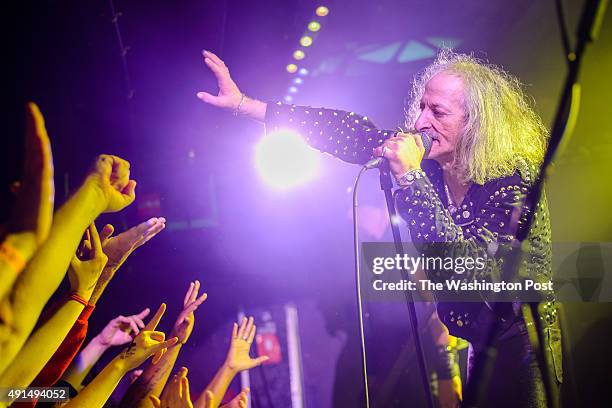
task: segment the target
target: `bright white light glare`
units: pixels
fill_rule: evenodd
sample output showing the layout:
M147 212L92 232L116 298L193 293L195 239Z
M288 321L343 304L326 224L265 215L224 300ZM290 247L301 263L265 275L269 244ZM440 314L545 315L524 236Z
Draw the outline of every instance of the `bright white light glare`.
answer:
M298 85L303 83L303 79L298 77L293 79L293 83Z
M286 190L306 182L314 178L318 172L320 158L318 153L307 145L303 138L298 134L290 130L281 130L270 133L263 137L257 145L255 151L255 166L260 176L264 182L274 188L281 190Z
M292 86L288 88L288 91L291 93L297 93L298 89L296 88L298 87Z
M305 68L300 68L298 72L299 72L300 75L304 76L308 75L308 70Z
M288 102L289 103L293 101L293 97L290 95L286 95L284 98L285 102Z

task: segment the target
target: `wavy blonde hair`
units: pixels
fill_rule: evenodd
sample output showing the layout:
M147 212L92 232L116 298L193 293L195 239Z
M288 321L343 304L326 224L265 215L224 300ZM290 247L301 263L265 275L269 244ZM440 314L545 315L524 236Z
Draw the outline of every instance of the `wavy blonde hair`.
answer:
M443 49L438 54L434 62L414 78L409 103L406 109L406 127L412 130L420 113L420 102L427 83L433 76L441 72L452 73L462 78L465 84L465 120L464 131L455 148L453 167L462 177L463 181L483 184L490 180L512 175L517 171L522 173L542 163L548 136L548 131L539 116L532 107L533 101L526 96L519 81L499 67L484 62L470 55L456 53L448 49Z

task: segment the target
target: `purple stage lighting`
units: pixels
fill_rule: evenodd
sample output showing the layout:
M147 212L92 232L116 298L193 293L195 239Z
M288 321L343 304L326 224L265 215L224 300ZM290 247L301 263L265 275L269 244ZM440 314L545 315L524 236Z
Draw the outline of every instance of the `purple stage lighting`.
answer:
M265 183L276 189L287 190L311 180L318 174L319 162L319 154L309 147L300 135L290 130L280 130L266 135L258 142L255 151L255 163L257 171Z

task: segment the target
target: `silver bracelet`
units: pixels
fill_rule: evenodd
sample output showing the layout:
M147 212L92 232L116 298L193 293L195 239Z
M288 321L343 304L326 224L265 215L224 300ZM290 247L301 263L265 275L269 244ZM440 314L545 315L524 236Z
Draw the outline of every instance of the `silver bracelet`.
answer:
M239 116L237 115L241 114L240 109L244 103L246 99L246 96L243 92L241 95L241 99L237 107L233 110L233 115L235 116Z
M401 187L405 187L409 186L417 180L422 179L425 175L425 173L420 169L414 169L408 171L401 176L397 178L397 184Z

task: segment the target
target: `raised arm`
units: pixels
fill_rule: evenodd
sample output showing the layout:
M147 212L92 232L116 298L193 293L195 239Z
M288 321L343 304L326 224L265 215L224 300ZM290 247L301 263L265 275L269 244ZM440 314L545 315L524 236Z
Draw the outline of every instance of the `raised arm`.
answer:
M193 408L194 406L191 400L189 382L187 376L188 371L186 367L182 367L173 377L172 379L164 389L160 399L154 395L148 395L153 408ZM205 397L210 401L212 396L208 393Z
M77 253L73 258L69 270L69 275L71 286L70 298L41 326L32 334L16 357L0 377L0 384L13 387L25 387L31 383L60 345L87 303L99 276L107 260L106 256L103 252L99 236L95 224L92 223Z
M268 104L244 95L232 79L229 70L223 61L210 51L204 51L203 55L205 63L216 77L219 89L218 96L205 92L198 92L196 96L206 103L265 123L267 131L289 128L299 132L311 146L319 150L333 155L348 163L364 164L371 158L373 149L380 145L387 139L395 135L396 131L390 130L379 130L367 117L351 112L331 109L281 104Z
M0 361L0 373L4 371L24 344L35 324L43 307L51 295L58 287L85 230L101 212L117 212L134 201L135 181L129 179L129 163L115 156L101 155L83 184L78 190L57 212L48 238L37 252L16 282L10 297L10 305L13 316L19 316L19 319L15 319L6 338L0 339L0 354L4 357Z
M194 311L208 298L205 292L198 298L198 294L200 287L200 282L196 280L195 282L191 282L184 299L183 309L176 320L171 333L171 337L176 337L179 339L176 345L170 347L157 364L149 364L136 381L132 383L122 399L120 407L152 407L151 400L147 397L153 395L159 397L173 368L179 353L183 345L187 342L193 329L195 320Z
M100 233L104 252L108 257L108 261L95 287L90 299L90 304L95 305L118 269L136 249L143 245L165 228L166 219L162 217L153 217L146 221L139 224L116 236L112 236L114 229L113 225L107 224Z
M219 369L210 384L206 387L206 391L210 391L214 396L212 404L207 404L203 396L198 399L196 404L196 408L205 408L218 407L226 391L234 377L240 372L258 366L270 358L267 356L261 356L254 359L250 357L249 352L256 333L256 327L253 322L253 317L247 318L245 317L239 326L234 322L233 326L230 346L225 361Z
M104 227L100 234L104 254L108 257L108 261L96 283L88 304L75 323L57 351L39 374L31 386L36 387L51 386L60 379L80 349L86 336L89 318L97 302L117 270L132 252L165 228L165 218L152 218L112 238L114 228L109 223ZM128 318L135 318L135 315Z
M123 345L131 342L136 335L145 327L143 320L151 311L148 307L138 314L129 316L119 316L109 322L100 333L96 336L82 349L63 375L62 379L72 385L76 390L80 390L84 379L99 359L109 347Z
M126 348L105 367L100 374L72 400L64 407L71 408L96 408L103 407L106 402L121 379L127 372L137 367L153 355L158 359L165 349L174 345L179 340L176 338L172 338L166 341L164 332L154 331L165 311L165 304L162 304L155 315L129 346Z
M25 155L22 177L18 184L16 198L4 241L0 243L0 299L3 299L38 247L47 239L51 225L53 213L54 197L53 163L50 142L46 131L43 117L35 103L28 103L26 111Z

